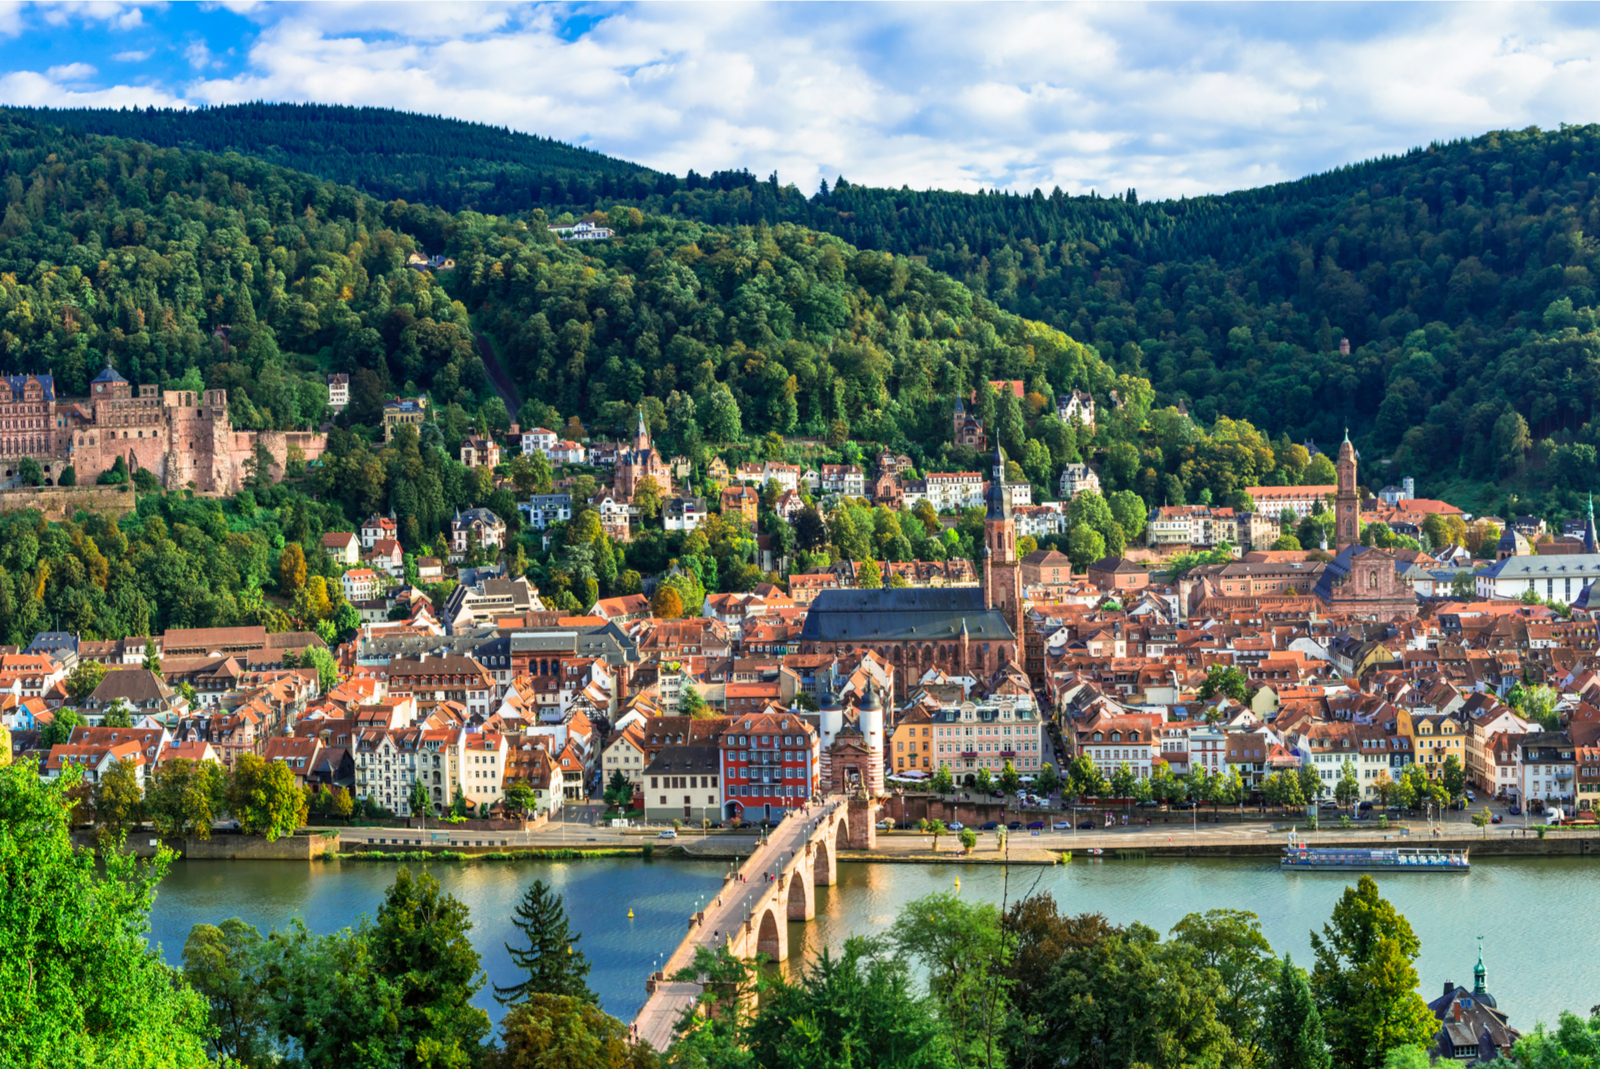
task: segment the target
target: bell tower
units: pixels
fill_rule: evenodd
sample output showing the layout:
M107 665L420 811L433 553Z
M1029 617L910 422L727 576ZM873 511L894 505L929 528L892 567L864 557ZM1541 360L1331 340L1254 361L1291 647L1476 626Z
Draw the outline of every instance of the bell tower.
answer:
M1006 460L1002 449L996 443L984 527L983 582L985 607L999 610L1013 630L1020 648L1022 637L1022 591L1015 525L1005 479Z
M1357 463L1355 451L1347 432L1340 449L1336 466L1337 480L1335 523L1335 538L1336 552L1341 551L1347 546L1359 543L1361 526L1357 485Z

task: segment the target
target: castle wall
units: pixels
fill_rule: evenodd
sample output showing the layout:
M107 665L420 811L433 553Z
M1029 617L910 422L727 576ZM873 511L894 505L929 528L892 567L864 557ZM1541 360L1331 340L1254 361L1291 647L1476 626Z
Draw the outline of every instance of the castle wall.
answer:
M158 391L152 386L141 386L136 396L128 383L97 384L97 394L86 403L56 403L50 422L56 424L31 454L40 462L51 482L70 463L80 484L91 485L121 457L130 470L148 469L166 489L193 488L201 492L236 492L244 485L246 461L252 456L257 440L264 441L275 460L271 474L281 479L290 444L296 445L310 462L321 457L326 448L326 436L310 432L235 432L228 417L226 391Z

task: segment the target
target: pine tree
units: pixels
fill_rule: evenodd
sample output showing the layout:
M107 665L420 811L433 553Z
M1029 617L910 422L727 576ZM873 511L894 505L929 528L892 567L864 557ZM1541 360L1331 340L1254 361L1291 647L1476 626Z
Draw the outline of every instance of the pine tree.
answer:
M1331 1062L1321 1019L1313 1000L1310 988L1303 971L1293 966L1287 954L1281 966L1277 987L1271 993L1261 1034L1267 1055L1266 1069L1329 1069Z
M503 1006L517 1005L538 994L568 996L596 1004L598 1000L585 981L591 967L586 955L575 947L582 935L570 930L561 898L541 880L536 879L527 889L513 914L513 924L529 940L526 948L518 949L506 944L506 948L516 966L527 974L526 980L508 987L494 986L494 997Z

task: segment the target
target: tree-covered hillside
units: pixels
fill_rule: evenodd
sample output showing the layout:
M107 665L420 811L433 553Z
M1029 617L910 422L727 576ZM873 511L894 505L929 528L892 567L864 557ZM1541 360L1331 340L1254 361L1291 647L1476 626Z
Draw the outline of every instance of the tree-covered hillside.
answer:
M248 428L312 426L325 417L325 372L370 370L356 382L356 400L369 420L391 385L433 386L439 399L473 404L488 387L472 343L467 314L428 273L405 268L408 253L441 248L453 221L438 209L381 203L351 189L249 158L195 153L62 132L0 118L0 369L8 373L53 372L65 394L78 395L108 357L130 381L166 386L177 380L228 389L235 425Z
M1370 462L1392 456L1395 464L1372 481L1414 473L1427 491L1498 509L1508 491L1566 510L1595 482L1593 416L1600 342L1593 325L1596 193L1600 168L1600 126L1497 133L1358 164L1301 180L1217 197L1151 202L1132 195L1080 197L876 189L841 182L810 195L744 171L634 181L527 156L467 198L439 188L430 198L451 208L465 199L482 210L504 212L540 205L549 216L624 205L710 224L792 224L837 235L855 246L915 258L1007 311L1048 324L1095 347L1116 371L1150 378L1158 405L1183 401L1207 425L1220 416L1247 419L1269 433L1333 442L1348 424ZM231 146L271 154L273 110L169 113L142 135L200 144L200 130L226 125ZM504 156L505 132L459 124L449 157L488 175ZM386 180L380 155L300 157L302 165L376 189ZM379 130L401 121L441 122L384 112L373 115ZM134 124L133 113L94 112L95 122Z
M559 183L561 194L590 198L647 195L662 176L646 168L558 141L485 124L370 107L258 102L196 109L7 108L2 110L27 121L89 133L139 140L155 146L193 149L215 153L237 152L358 188L382 200L399 199L428 203L453 211L466 207L495 214L528 209L542 194L533 191Z

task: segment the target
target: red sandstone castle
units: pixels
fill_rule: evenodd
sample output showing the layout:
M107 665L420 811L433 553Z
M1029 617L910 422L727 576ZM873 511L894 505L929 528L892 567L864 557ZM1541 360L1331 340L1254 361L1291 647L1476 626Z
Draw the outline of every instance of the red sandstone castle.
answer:
M235 432L228 415L226 391L160 391L153 384L135 388L107 363L107 367L92 381L87 400L57 399L52 375L0 376L0 468L7 482L15 477L22 458L34 458L44 470L46 485L54 485L64 468L72 466L79 484L91 484L121 456L130 471L147 468L169 490L192 486L200 492L236 492L246 479L245 464L261 440L274 458L273 475L280 478L290 447L297 447L307 461L318 459L325 448L325 435L307 432Z

